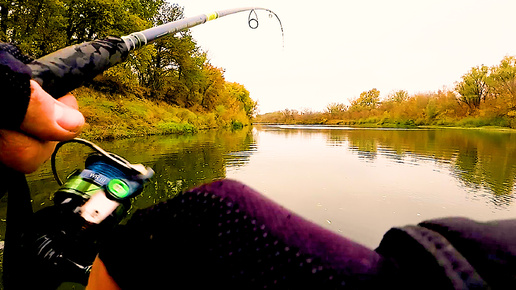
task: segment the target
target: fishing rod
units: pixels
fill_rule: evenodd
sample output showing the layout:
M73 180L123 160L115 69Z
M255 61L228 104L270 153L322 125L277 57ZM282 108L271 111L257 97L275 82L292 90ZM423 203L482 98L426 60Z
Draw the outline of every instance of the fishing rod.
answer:
M248 24L253 29L258 28L258 18L255 10L264 10L275 16L279 22L283 38L283 28L279 18L272 10L256 7L223 10L182 19L121 37L110 37L67 47L42 57L28 64L32 72L32 78L40 84L53 98L58 98L79 87L86 81L90 80L107 69L126 60L130 52L164 37L231 14L249 11ZM55 279L60 281L63 270L72 271L68 274L82 281L87 275L93 258L97 253L85 250L92 247L89 244L85 247L78 246L84 255L69 257L55 254L62 244L55 242L65 238L54 234L65 233L59 227L67 218L45 223L51 225L56 225L58 230L41 227L37 233L32 224L35 220L44 223L44 212L35 218L33 213L29 189L24 174L8 169L6 174L11 181L7 190L9 194L8 203L8 220L6 234L6 246L4 252L4 283L16 287L26 280L27 259L21 258L28 254L24 240L35 236L40 243L38 250L40 261L45 265L41 280L50 278L46 273L60 273ZM112 207L101 217L116 217L121 212L119 208L127 206L129 198L139 193L144 182L152 176L153 171L149 168L130 164L121 157L104 151L90 142L78 138L68 142L77 142L89 146L97 151L97 155L90 156L86 161L85 170L76 172L59 191L65 198L60 202L59 197L53 206L54 210L70 204L69 200L76 200L80 203L85 201L84 206L90 204L93 213L98 216L98 199L84 189L105 187L107 193L106 198L111 200ZM106 199L102 199L101 205L106 205ZM71 214L76 211L60 211ZM46 213L52 210L47 207ZM146 170L137 171L142 167ZM74 234L68 234L72 239ZM74 242L64 244L76 244ZM57 148L53 156L57 153Z
M126 60L131 51L153 42L161 38L225 16L249 10L248 24L253 29L258 28L258 22L256 10L265 10L276 17L280 25L283 38L284 35L281 20L274 12L266 8L254 7L244 7L217 11L208 14L204 14L175 21L120 37L109 37L105 39L96 40L66 47L35 60L28 65L32 71L33 79L41 85L53 98L58 98L79 87L86 81L90 80L107 69Z

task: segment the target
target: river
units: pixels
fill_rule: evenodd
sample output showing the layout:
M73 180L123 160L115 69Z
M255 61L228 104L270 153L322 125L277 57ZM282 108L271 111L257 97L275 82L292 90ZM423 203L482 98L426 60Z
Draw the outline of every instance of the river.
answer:
M454 129L368 129L322 126L257 126L238 131L212 131L183 136L153 136L122 140L97 142L106 150L123 156L133 163L143 163L153 168L157 175L134 202L132 212L172 197L180 191L219 178L230 178L244 182L285 207L328 229L343 235L372 248L377 246L385 232L391 227L417 223L428 219L452 216L461 216L483 221L516 217L514 197L516 172L516 133ZM50 196L58 187L53 179L49 164L45 164L39 171L28 176L35 211L52 204ZM57 164L61 177L82 166L89 150L78 145L65 145L59 155ZM5 199L0 206L3 224L5 222Z

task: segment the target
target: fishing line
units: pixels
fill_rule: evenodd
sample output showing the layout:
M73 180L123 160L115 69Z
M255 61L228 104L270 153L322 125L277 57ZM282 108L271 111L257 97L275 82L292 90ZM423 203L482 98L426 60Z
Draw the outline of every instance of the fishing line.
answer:
M251 29L257 29L259 25L258 16L256 12L257 9L260 10L264 10L268 12L269 14L269 18L276 17L279 23L281 31L282 37L282 46L284 49L284 30L280 19L276 13L275 13L271 10L263 8L262 8L256 8L251 10L248 16L248 24Z
M129 169L132 172L136 174L142 174L139 168L134 167L134 165L114 154L107 152L100 147L93 143L89 141L79 138L76 138L66 141L59 142L56 147L51 157L51 165L54 177L59 186L64 185L58 174L56 164L56 156L60 148L64 145L70 143L78 143L86 146L90 148L100 154L106 157L117 164L123 168Z
M83 85L86 80L90 80L102 73L107 69L126 60L129 56L130 51L137 49L168 35L172 35L176 33L231 14L250 11L248 18L248 24L251 29L256 29L259 25L257 11L262 10L269 12L269 18L275 16L280 25L282 37L282 45L284 49L284 30L280 19L271 9L255 7L244 7L217 11L181 19L120 37L109 37L66 47L38 59L28 64L32 72L33 79L41 85L43 89L55 98L63 96L69 92Z
M255 10L253 9L252 9L249 14L248 19L248 24L251 29L257 29L259 25L258 18L258 17ZM255 18L251 18L253 14Z

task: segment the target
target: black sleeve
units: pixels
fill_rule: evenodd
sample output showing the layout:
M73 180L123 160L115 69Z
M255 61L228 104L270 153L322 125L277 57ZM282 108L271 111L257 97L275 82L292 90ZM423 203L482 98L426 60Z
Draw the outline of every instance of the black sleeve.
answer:
M31 90L30 86L31 70L26 64L33 60L29 57L22 54L19 49L12 45L5 43L0 43L0 86L2 93L0 96L0 128L7 129L18 129L24 119L30 98Z
M397 266L401 276L411 280L414 285L423 281L430 289L516 289L516 219L486 222L479 222L465 218L456 217L425 221L416 226L408 226L393 228L386 233L380 245L376 250L380 255L393 261Z
M444 218L423 222L420 226L438 233L445 237L456 250L462 254L484 280L494 289L516 289L516 219L480 222L464 218Z

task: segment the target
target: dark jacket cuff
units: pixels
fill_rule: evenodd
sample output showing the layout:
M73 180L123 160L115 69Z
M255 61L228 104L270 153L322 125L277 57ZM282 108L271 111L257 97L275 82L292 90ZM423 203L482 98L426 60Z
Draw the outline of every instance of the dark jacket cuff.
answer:
M25 63L30 61L30 58L22 54L16 47L4 43L0 43L0 86L3 92L0 96L0 101L2 104L0 107L0 128L7 129L18 129L23 121L29 103L31 91L30 84L31 74L31 70Z

